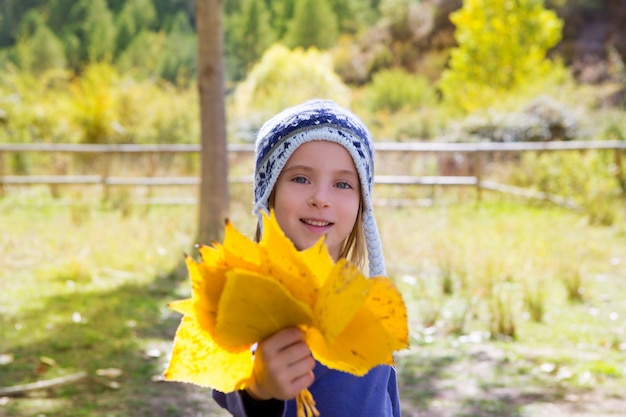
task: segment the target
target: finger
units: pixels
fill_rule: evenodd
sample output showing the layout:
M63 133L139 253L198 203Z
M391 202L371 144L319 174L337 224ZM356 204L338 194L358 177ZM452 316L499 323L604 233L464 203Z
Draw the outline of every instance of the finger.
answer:
M300 330L296 328L288 328L279 331L265 339L260 344L265 352L271 354L278 353L288 348L292 345L304 341L304 336Z
M301 376L312 372L315 366L315 361L310 355L298 361L293 363L288 367L288 371L292 376L293 381Z
M272 375L274 380L280 380L284 383L289 383L295 378L312 370L315 365L314 361L307 346L302 343L303 346L297 345L292 345L290 349L284 350L277 354L272 356L264 355L260 367L265 369L269 375Z
M314 375L312 371L310 371L303 374L299 375L290 381L278 384L274 398L276 398L284 400L288 400L294 398L301 391L309 387L313 383L314 379Z
M301 375L293 380L291 384L291 393L294 396L301 391L309 387L313 383L315 378L313 372L309 371Z
M288 347L280 352L280 355L287 366L292 366L297 364L302 363L310 365L311 369L314 364L311 351L307 344L303 342L298 342L300 343L293 344Z

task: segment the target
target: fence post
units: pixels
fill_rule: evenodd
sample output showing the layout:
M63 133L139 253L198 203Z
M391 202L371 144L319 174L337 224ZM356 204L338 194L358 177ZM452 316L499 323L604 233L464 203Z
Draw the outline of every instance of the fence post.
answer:
M623 150L618 147L613 151L615 152L614 159L616 170L615 175L622 192L622 193L626 193L626 177L624 176L624 172L622 162L622 154Z
M473 174L476 180L476 190L477 200L479 203L482 199L482 190L481 183L482 177L483 151L475 150L472 155L472 166Z
M152 178L156 177L158 166L158 153L150 153L148 161L148 178ZM148 201L153 198L153 187L148 186L146 192L146 198Z
M4 152L0 151L0 198L3 198L5 193L4 192L4 176L5 172L4 165Z
M110 197L110 188L108 182L108 177L110 176L112 163L112 153L105 151L102 154L104 161L102 167L101 182L103 189L103 202L107 202Z

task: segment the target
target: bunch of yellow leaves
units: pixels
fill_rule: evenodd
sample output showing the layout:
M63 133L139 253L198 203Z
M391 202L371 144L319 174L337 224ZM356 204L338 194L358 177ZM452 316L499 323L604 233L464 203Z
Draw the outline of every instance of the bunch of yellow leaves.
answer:
M263 239L258 244L241 234L230 222L226 222L224 242L198 248L203 262L197 262L187 255L186 260L192 286L192 299L171 302L170 307L184 315L175 337L171 361L164 375L167 380L186 382L209 387L226 393L245 388L252 377L253 360L252 345L286 327L300 327L315 359L328 367L361 376L377 365L393 363L393 351L408 347L408 335L406 311L401 295L391 280L383 277L366 278L358 269L344 259L334 262L321 238L312 248L299 252L281 230L272 212L264 217ZM310 393L305 389L297 398L299 415L318 414Z

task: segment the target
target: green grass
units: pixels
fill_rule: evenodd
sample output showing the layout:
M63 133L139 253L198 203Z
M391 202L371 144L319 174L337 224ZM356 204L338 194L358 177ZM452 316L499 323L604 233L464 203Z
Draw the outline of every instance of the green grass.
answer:
M626 383L626 311L626 236L623 221L608 227L591 226L584 216L553 207L533 207L492 198L483 204L452 204L432 208L379 210L389 269L406 297L413 348L399 356L400 378L405 408L415 406L434 415L483 416L540 416L553 412L573 416L591 406L590 416L619 415L626 404L623 388ZM563 273L579 272L581 297L573 301L568 295L568 283L562 279ZM514 324L515 334L493 334L502 316L502 312ZM532 318L538 303L543 313L541 321ZM533 304L528 304L527 287L533 288ZM498 307L504 311L494 311L494 300L503 297ZM604 397L611 398L613 402L602 403ZM579 411L570 410L576 404Z
M77 225L74 208L14 206L8 200L1 205L0 228L2 232L0 266L0 353L13 358L10 363L0 366L0 386L12 386L84 371L95 378L97 369L116 368L124 372L115 380L121 387L115 391L96 382L107 377L61 388L43 397L11 400L0 409L0 415L19 416L57 415L61 416L132 415L186 415L196 406L180 392L188 389L177 384L155 383L151 379L162 372L179 317L165 306L169 301L189 295L185 269L182 265L183 254L192 248L194 212L191 208L139 208L122 215L120 211L105 210L94 207L81 207L85 212ZM53 358L53 366L42 364L41 357ZM205 390L202 401L210 404ZM207 409L207 404L197 409Z
M610 227L590 226L584 216L553 207L537 207L489 196L481 203L442 198L436 207L377 208L389 273L404 294L409 313L411 348L397 356L404 412L473 416L544 416L549 403L565 413L573 398L598 405L593 415L610 415L615 401L626 404L623 389L626 379L626 233L623 220ZM191 207L128 207L124 210L111 210L92 203L75 207L51 206L45 196L0 200L0 356L0 387L22 384L87 370L93 379L31 396L0 401L0 416L167 416L224 415L211 403L207 390L179 384L152 381L163 370L180 316L166 308L167 301L186 297L190 290L182 260L192 249L197 212ZM233 201L231 219L239 229L251 236L255 221L246 202ZM507 301L499 307L515 322L515 337L490 333L499 317L492 306L499 295ZM572 271L580 272L581 300L570 300L563 276ZM105 387L97 369L120 368L119 389ZM542 311L541 320L532 319L526 288L532 288Z

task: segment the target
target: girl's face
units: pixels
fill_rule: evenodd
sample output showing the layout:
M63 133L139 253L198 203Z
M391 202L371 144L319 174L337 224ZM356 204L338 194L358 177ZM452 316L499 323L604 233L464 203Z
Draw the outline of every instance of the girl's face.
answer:
M353 228L360 208L360 180L351 156L343 146L329 141L317 140L301 144L290 157L276 182L274 208L278 222L286 235L294 244L299 251L308 248L318 241L321 236L326 235L325 242L331 255L335 261L338 259L343 243Z

